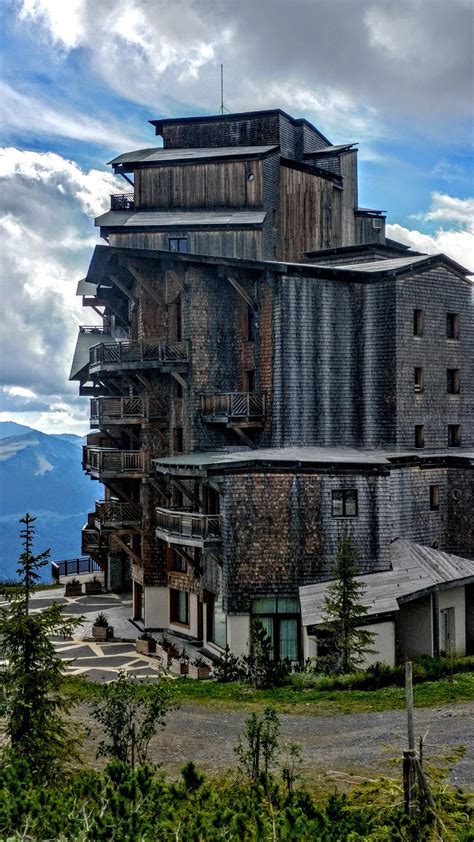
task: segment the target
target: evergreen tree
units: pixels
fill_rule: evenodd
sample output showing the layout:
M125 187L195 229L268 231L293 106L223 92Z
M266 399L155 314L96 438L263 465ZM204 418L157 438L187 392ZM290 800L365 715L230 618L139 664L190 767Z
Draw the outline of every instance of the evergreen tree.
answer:
M368 610L361 600L366 587L355 579L358 572L355 562L356 556L352 541L348 536L344 535L339 543L334 568L335 581L329 585L324 601L324 623L323 628L328 634L332 652L323 659L332 672L348 673L360 668L367 654L374 652L371 648L375 635L361 628Z
M20 533L23 546L18 569L19 583L15 591L5 593L9 606L0 610L0 633L2 640L3 655L7 663L1 675L6 735L9 743L5 750L7 755L26 760L34 773L43 777L51 777L65 764L77 756L77 742L66 720L67 705L61 693L63 664L49 638L53 635L70 636L81 618L71 619L63 617L61 607L55 603L40 612L30 613L30 600L40 576L38 571L48 563L49 550L33 556L34 523L36 519L28 514L19 522L25 526Z

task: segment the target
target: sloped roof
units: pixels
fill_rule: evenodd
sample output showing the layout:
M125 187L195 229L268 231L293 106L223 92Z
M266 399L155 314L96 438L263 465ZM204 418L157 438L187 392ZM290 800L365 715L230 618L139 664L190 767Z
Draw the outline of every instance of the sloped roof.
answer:
M95 224L102 227L131 227L135 228L166 227L180 227L185 228L207 226L213 227L218 226L231 226L240 227L263 224L266 213L258 211L153 211L109 211L96 218Z
M311 158L321 156L334 155L344 151L352 149L357 143L356 141L355 143L351 143L335 145L331 145L312 151L305 153L305 158Z
M76 291L76 295L85 296L90 296L95 297L97 290L97 284L89 282L86 278L82 278L84 279L79 280Z
M100 328L84 328L80 327L70 372L69 380L81 379L80 377L81 373L86 374L86 370L89 364L90 354L90 348L105 340L109 343L114 343L116 340L109 334L104 335Z
M207 159L243 157L243 158L260 157L278 149L276 145L256 145L257 146L205 147L198 148L166 149L162 147L147 148L128 152L118 156L109 162L113 166L118 166L126 164L137 164L144 165L173 163Z
M357 576L356 580L366 586L362 601L368 610L368 616L397 612L403 602L418 598L427 592L449 585L463 584L474 580L474 561L399 538L392 542L390 549L391 569L387 571ZM330 581L303 586L299 590L303 625L318 625L323 621L324 609L324 599Z

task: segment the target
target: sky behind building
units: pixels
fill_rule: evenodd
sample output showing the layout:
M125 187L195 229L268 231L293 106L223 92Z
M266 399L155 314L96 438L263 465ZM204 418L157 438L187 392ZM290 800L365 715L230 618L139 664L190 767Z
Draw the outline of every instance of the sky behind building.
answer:
M86 432L88 401L78 398L76 384L67 381L78 325L84 317L75 292L77 281L84 276L97 235L92 218L108 208L110 193L127 190L125 183L112 176L105 163L120 152L158 144L148 120L161 117L217 113L220 103L220 62L225 64L225 105L231 112L279 107L296 117L307 117L334 143L359 142L359 205L388 211L388 235L429 253L441 251L474 270L472 130L473 71L472 62L473 5L470 0L376 0L108 0L3 0L1 11L4 36L1 85L2 147L0 152L3 312L1 367L0 420L13 420L50 432Z

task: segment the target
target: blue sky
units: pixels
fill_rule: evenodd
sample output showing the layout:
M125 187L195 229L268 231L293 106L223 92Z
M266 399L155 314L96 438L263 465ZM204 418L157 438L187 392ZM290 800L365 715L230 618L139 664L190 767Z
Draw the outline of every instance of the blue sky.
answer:
M474 194L472 144L472 50L473 6L468 0L330 0L107 0L3 0L0 13L3 32L1 96L2 109L1 198L3 301L8 301L1 357L0 420L16 420L44 430L86 432L87 405L67 379L77 327L85 318L74 295L77 280L84 275L97 237L92 219L108 206L108 193L127 189L108 172L106 161L123 151L157 144L149 118L218 112L220 61L225 63L225 103L230 111L280 107L293 115L307 117L334 142L359 141L359 205L387 210L390 235L427 252L443 251L474 269L473 224Z

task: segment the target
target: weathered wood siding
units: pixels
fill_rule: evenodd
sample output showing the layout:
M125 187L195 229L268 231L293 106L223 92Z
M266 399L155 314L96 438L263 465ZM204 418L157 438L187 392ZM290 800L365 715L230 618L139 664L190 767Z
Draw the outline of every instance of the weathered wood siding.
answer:
M213 162L138 169L135 173L135 201L137 209L200 209L216 210L221 209L254 208L262 206L262 164L260 160ZM248 179L252 174L254 179Z
M342 206L341 219L341 242L337 244L343 246L356 244L356 228L354 210L358 206L357 183L357 150L342 153L340 157L341 173L343 180Z
M355 220L356 222L356 244L375 243L385 243L385 219L383 218L356 214ZM377 227L377 225L381 225L381 227Z
M314 249L328 248L333 245L333 193L337 190L330 181L301 170L283 166L280 175L280 197L278 258L285 260L298 260L304 252Z
M196 254L231 257L239 257L243 259L262 259L262 231L257 229L245 230L221 230L187 231L181 229L163 232L157 231L147 233L143 232L111 233L109 241L111 246L118 246L128 248L142 248L169 251L169 237L188 237L188 252Z

